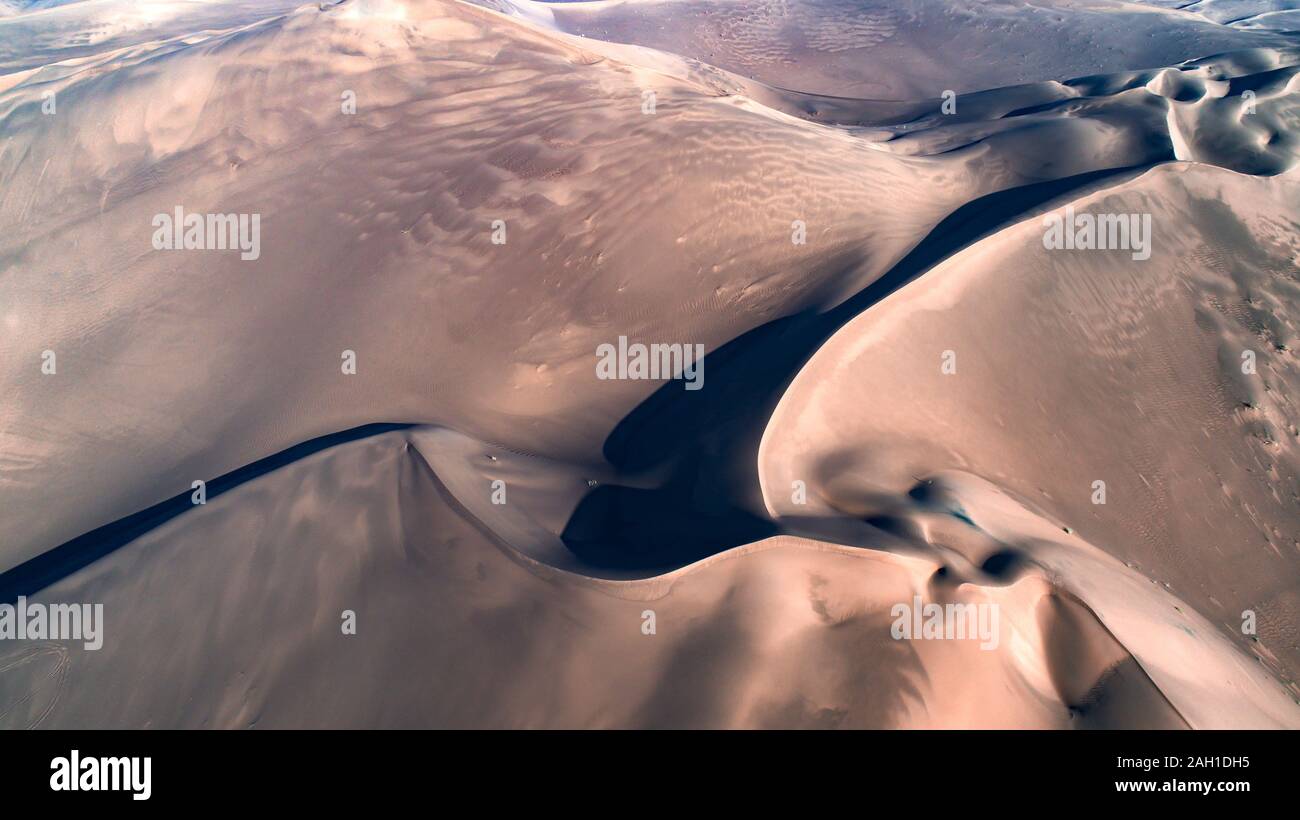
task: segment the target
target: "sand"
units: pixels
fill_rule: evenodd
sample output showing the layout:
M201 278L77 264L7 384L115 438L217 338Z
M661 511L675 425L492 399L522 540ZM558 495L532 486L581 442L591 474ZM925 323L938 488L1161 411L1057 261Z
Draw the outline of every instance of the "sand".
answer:
M109 0L88 0L0 15L0 588L6 598L104 603L107 643L98 653L58 643L0 642L0 725L140 727L1300 727L1300 481L1297 477L1297 182L1300 46L1274 10L1176 9L1126 3L946 4L347 1L335 5L142 3L135 18ZM704 345L704 388L597 377L596 349L619 338ZM175 209L260 214L260 253L155 250L151 219ZM1045 249L1044 219L1071 213L1149 214L1149 252ZM919 599L998 611L996 647L962 639L896 640L893 609ZM209 482L207 504L189 503L194 480Z

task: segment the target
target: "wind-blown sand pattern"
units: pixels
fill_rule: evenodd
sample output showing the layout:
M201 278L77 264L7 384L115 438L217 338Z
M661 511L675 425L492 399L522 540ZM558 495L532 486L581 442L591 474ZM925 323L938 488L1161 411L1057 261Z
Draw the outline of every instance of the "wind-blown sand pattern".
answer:
M0 727L389 727L1300 728L1300 70L1300 6L1269 0L1185 3L1052 0L1029 5L929 0L593 0L347 0L335 3L2 0L0 25L0 601L103 603L104 647L54 640L0 640ZM597 378L598 347L619 339L703 345L702 384ZM260 215L259 251L156 249L154 218L184 211ZM893 608L919 600L997 611L996 640L898 638ZM1047 248L1044 226L1082 214L1147 216L1147 248Z

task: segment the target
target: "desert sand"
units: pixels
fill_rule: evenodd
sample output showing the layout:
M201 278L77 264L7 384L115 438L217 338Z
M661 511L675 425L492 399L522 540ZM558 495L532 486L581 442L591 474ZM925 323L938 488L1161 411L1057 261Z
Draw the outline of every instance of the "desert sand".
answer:
M29 3L9 0L0 18L0 599L104 604L104 648L53 641L0 641L0 727L395 727L1300 728L1300 316L1300 26L1284 3L1053 1L1031 5L958 2L359 0L304 5L264 2ZM597 348L620 338L704 346L702 385L597 377ZM259 252L157 249L153 219L174 210L260 215ZM992 640L897 638L894 609L920 601L997 612ZM1044 227L1082 213L1146 216L1145 248L1046 248Z

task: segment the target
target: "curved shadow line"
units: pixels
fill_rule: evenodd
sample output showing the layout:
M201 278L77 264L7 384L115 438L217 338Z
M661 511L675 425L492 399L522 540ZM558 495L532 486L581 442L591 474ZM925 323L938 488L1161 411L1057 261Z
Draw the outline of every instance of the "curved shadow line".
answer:
M603 448L605 458L623 474L658 472L665 476L661 486L649 489L606 483L586 495L578 504L561 534L562 541L580 560L592 566L625 570L667 570L692 563L709 555L781 532L781 525L767 517L758 480L757 447L768 420L790 383L826 340L860 314L956 252L1053 201L1086 188L1135 176L1159 162L1096 171L1001 190L964 204L940 222L894 267L841 304L820 313L810 310L777 319L749 331L705 355L706 389L687 392L679 381L668 381L623 418L608 435ZM848 276L861 264L861 258L846 257L837 262Z
M89 531L0 574L0 602L13 602L21 595L30 595L83 568L147 532L193 508L192 492L188 490L152 506ZM311 439L246 465L206 482L206 498L211 499L288 464L337 445L415 426L408 423L371 423Z
M755 453L766 421L790 382L823 342L859 314L955 252L1031 210L1080 188L1146 170L1149 165L1095 171L997 192L965 204L944 219L893 268L852 297L823 313L806 311L762 324L708 354L710 390L686 391L671 380L625 416L605 439L604 456L621 471L640 472L658 465L668 465L666 482L653 490L605 484L583 497L560 537L578 559L595 567L669 570L781 531L777 523L751 511L761 509ZM192 508L190 490L82 534L0 574L0 603L43 589ZM308 440L206 482L207 498L212 498L288 464L334 446L418 425L411 423L371 423ZM859 257L840 260L847 273L859 266Z

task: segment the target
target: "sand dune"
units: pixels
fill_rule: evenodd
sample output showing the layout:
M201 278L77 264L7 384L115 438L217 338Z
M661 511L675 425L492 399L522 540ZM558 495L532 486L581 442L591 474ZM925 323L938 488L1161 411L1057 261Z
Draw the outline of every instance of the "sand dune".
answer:
M644 582L599 582L525 561L470 519L429 465L437 432L393 433L312 456L172 522L42 593L42 599L102 599L131 643L111 652L9 652L2 726L343 726L656 727L1103 726L1122 722L1116 711L1134 703L1158 704L1123 722L1129 725L1183 725L1141 672L1115 673L1128 654L1111 640L1080 665L1073 646L1110 640L1090 615L1053 613L1058 595L1032 577L1002 587L948 589L938 594L954 600L999 600L1015 618L1001 625L1008 652L986 652L965 641L902 643L889 638L889 603L932 592L936 562L780 536ZM338 632L337 611L357 610L360 640L351 643ZM1010 693L993 705L970 696L984 690ZM655 635L643 634L644 612L655 613ZM1041 657L1064 643L1071 658ZM965 689L943 684L955 674L967 682Z
M111 640L97 653L50 643L0 645L0 726L1300 727L1296 345L1300 45L1272 5L1180 9L1097 0L991 7L987 3L347 1L338 4L144 3L130 16L111 0L13 9L0 23L0 480L0 587L6 599L103 601ZM704 346L703 388L596 377L594 350L621 337ZM260 215L257 252L157 250L153 219L174 210ZM1050 219L1091 213L1147 216L1149 248L1069 251L1043 246ZM893 609L915 600L999 613L991 640L898 640ZM341 611L357 613L358 635L340 634ZM188 501L196 479L211 485L206 505ZM1243 610L1258 614L1258 635L1240 631Z
M585 37L639 45L666 51L776 86L829 96L894 100L938 98L945 89L963 93L1003 86L1138 68L1156 68L1215 53L1267 44L1284 45L1289 41L1236 30L1200 15L1109 0L1057 0L1029 5L945 0L694 0L667 3L654 0L598 0L556 3L527 0L476 0L483 5ZM1014 59L1006 54L1009 41L1016 43Z

